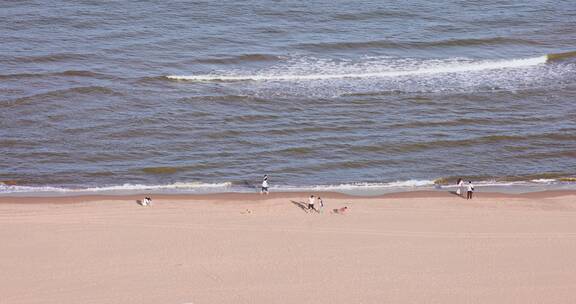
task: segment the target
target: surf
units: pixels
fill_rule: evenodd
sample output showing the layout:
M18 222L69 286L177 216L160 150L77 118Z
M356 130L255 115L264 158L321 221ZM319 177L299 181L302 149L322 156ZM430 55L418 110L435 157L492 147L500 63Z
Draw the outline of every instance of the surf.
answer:
M375 66L370 67L376 69L380 68L380 71L376 71L362 72L358 71L337 73L323 72L291 74L259 73L243 75L219 75L215 74L195 75L173 75L165 76L168 80L199 82L257 82L300 81L316 81L340 79L392 78L411 76L415 77L432 75L488 71L504 69L513 69L531 67L546 64L548 61L566 57L568 53L563 54L555 54L526 58L503 60L459 61L460 60L432 60L428 62L409 64L405 67L392 65L391 67L384 64L381 67ZM352 68L345 66L340 69L357 70L362 67Z
M137 193L160 192L166 191L171 192L198 192L202 193L217 192L225 192L232 185L230 182L214 183L190 182L178 182L170 184L151 185L137 184L130 184L90 187L84 187L76 188L53 186L31 186L6 183L0 181L0 194L24 193L53 194L81 194L104 193L124 194L125 193Z

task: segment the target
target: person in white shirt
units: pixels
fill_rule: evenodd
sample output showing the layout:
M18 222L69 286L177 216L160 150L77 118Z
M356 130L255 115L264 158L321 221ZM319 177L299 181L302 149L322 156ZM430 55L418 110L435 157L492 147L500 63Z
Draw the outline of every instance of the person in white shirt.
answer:
M462 194L462 190L464 182L460 177L457 182L457 187L456 194L459 196L463 195Z
M470 180L469 183L467 186L467 199L472 199L474 188L474 187Z
M315 202L315 198L314 195L312 195L309 197L308 204L308 210L315 210L314 206Z
M268 180L268 176L266 175L264 175L264 176L261 189L261 193L268 194L269 192L268 188L269 188Z

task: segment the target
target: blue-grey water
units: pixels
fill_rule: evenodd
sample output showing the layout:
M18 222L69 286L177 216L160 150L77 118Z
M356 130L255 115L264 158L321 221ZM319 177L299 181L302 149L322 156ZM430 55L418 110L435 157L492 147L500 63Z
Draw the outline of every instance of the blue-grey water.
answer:
M353 186L377 187L427 185L437 179L451 180L460 176L486 183L563 183L576 174L576 4L572 1L281 1L0 1L0 182L0 192L76 189L191 190L240 190L256 188L263 174L269 174L272 187L316 187L324 189Z

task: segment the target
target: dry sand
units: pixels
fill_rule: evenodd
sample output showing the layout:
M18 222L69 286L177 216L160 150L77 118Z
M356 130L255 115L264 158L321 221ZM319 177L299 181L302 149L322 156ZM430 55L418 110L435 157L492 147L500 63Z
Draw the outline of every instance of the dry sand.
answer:
M143 207L135 203L136 197L0 198L0 303L331 303L576 303L576 192L547 192L523 195L481 194L474 200L468 201L447 193L431 192L414 192L373 198L350 197L338 194L324 194L326 207L322 214L306 213L294 202L305 202L308 193L286 193L267 196L238 194L191 196L154 196L153 207ZM329 209L350 206L346 215L330 214Z

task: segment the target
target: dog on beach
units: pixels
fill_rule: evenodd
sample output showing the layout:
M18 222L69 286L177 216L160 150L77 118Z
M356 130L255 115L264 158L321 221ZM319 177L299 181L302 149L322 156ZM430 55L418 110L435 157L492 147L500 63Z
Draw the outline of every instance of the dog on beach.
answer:
M348 208L346 205L345 207L334 209L333 208L332 213L337 214L344 214L348 209Z
M145 197L144 200L140 201L137 201L143 206L150 206L152 202L152 199L149 197Z

